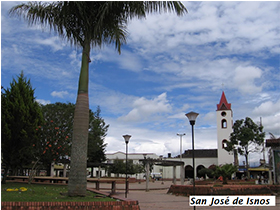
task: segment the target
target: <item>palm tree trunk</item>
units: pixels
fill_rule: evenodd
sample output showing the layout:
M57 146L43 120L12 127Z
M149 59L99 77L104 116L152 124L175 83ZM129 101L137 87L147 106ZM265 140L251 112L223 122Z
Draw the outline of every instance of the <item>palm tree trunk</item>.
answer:
M87 162L87 151L88 139L89 117L89 108L88 85L88 74L89 62L90 46L90 42L86 42L83 49L82 60L79 82L78 94L76 104L74 116L73 133L72 145L71 150L71 158L69 179L68 188L68 196L86 196L87 178L86 174Z
M227 176L223 177L223 181L222 184L227 184L227 177L225 177Z

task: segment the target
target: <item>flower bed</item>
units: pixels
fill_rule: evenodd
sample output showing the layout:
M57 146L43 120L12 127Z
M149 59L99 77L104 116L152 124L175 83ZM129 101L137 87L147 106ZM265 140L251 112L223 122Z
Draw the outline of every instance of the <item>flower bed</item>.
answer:
M40 185L33 185L35 186L28 185L28 187L20 187L25 184L12 183L6 186L6 188L2 186L2 193L6 194L6 199L3 199L2 194L0 198L7 201L1 201L1 210L17 210L21 209L26 210L43 210L66 209L71 210L75 209L96 210L140 210L139 206L138 201L134 201L129 199L125 199L114 195L111 196L107 193L98 191L94 189L88 189L91 195L86 197L86 200L81 200L78 196L73 202L73 199L65 201L64 197L60 193L65 191L65 185L60 186L57 184L50 185L50 184L44 186ZM41 197L35 196L35 194L43 195L44 199ZM26 195L28 198L34 198L27 201ZM96 198L95 195L103 195Z
M255 180L253 179L249 181L247 180L248 181L244 180L229 180L227 181L229 185L255 185ZM197 180L196 183L196 185L211 185L215 184L222 183L221 181L217 180L213 181L215 180Z

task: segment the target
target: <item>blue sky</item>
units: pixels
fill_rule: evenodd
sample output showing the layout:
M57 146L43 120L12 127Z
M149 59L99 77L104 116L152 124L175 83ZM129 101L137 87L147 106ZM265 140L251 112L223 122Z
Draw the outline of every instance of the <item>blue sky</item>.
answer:
M216 137L216 107L224 90L228 101L232 106L234 120L250 117L258 123L261 116L265 131L280 137L280 101L279 97L280 83L279 69L280 56L279 2L219 2L183 2L189 11L187 15L179 17L172 13L147 15L146 19L134 19L129 22L127 44L123 46L121 55L111 46L104 46L100 49L92 49L90 57L92 61L89 68L90 78L89 86L90 108L94 111L99 104L101 108L101 115L110 126L106 139L108 152L125 151L124 134L132 135L129 145L129 152L153 152L159 155L167 155L170 151L173 156L179 154L179 138L175 133L187 133L183 138L183 149L191 149L191 128L185 114L191 110L199 113L195 127L195 148L217 148ZM22 19L8 16L8 10L19 2L1 1L1 85L6 88L14 77L23 70L25 74L31 81L37 100L43 104L59 102L70 102L75 103L77 91L78 77L80 69L81 49L72 47L47 28L39 26L30 26ZM254 162L263 157L259 154L249 156Z

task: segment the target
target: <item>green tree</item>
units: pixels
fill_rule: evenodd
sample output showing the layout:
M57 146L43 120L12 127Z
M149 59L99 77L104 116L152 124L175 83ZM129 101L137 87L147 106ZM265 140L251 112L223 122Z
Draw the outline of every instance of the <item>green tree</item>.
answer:
M37 143L33 145L36 152L36 158L40 160L40 164L41 162L47 170L50 176L50 167L52 163L57 163L68 156L70 156L71 142L73 130L73 122L74 116L75 104L69 103L62 103L58 102L54 104L49 104L42 106L42 110L44 121L40 126L36 129L40 137L40 139ZM109 125L106 125L104 120L100 117L101 110L98 105L96 112L92 112L92 110L89 110L90 115L89 128L89 134L88 138L89 160L91 162L99 163L105 160L105 150L106 144L104 144L104 139L106 135Z
M217 178L218 177L222 176L223 180L223 184L227 184L227 180L230 179L232 174L238 171L237 166L235 166L231 164L227 164L220 166L216 166L216 168L214 172L214 174Z
M126 165L123 160L121 160L117 158L117 159L114 160L113 165L111 165L109 171L110 169L110 173L118 174L117 175L118 178L119 176L119 174L125 174L125 169Z
M134 174L136 174L136 180L137 178L137 174L144 173L145 171L144 167L142 163L136 163L138 164L134 164Z
M19 76L10 83L10 88L4 89L1 93L1 144L2 160L6 168L2 183L6 183L7 170L12 169L14 175L19 167L22 169L24 165L30 164L33 159L33 149L32 145L38 140L38 136L36 134L36 130L42 121L42 113L39 104L36 102L33 89L30 81L24 75L22 71Z
M147 12L175 11L177 15L181 15L187 12L187 10L182 3L168 1L164 2L154 1L112 1L108 2L96 1L59 1L51 3L47 2L43 3L31 2L13 7L10 12L12 14L17 14L27 19L30 24L34 24L38 23L43 25L47 25L61 36L67 39L72 45L82 47L82 60L80 74L79 78L78 93L74 118L71 161L71 167L68 186L68 196L85 196L87 182L86 178L87 150L89 110L88 87L88 83L89 77L88 72L90 60L90 53L91 47L101 46L105 44L114 44L119 53L121 52L121 47L126 41L127 32L126 27L128 20L134 17L140 18L145 17Z
M94 167L92 164L101 163L105 161L106 159L105 153L105 149L107 145L104 141L105 137L106 137L109 126L108 124L107 126L104 120L100 115L101 111L100 107L98 105L96 112L93 113L90 109L90 117L88 143L88 153L87 151L88 157L88 162L92 172ZM93 177L93 173L91 173L91 177Z
M37 159L44 165L47 170L49 176L50 173L51 164L60 162L65 157L70 155L70 151L71 141L73 130L73 122L75 105L71 103L57 103L53 104L49 104L42 106L42 110L44 121L40 126L36 129L40 138L40 139L37 143L33 144Z
M144 169L142 164L134 164L133 161L134 160L128 159L127 170L126 172L126 164L125 160L115 159L113 164L114 165L110 166L110 172L118 175L116 176L119 177L119 174L126 174L126 173L131 175L144 172Z
M133 163L133 160L128 160L127 167L127 174L128 174L132 175L137 173L137 167L138 165Z
M213 178L214 174L214 170L207 168L202 168L202 169L198 171L198 174L202 176L203 176L207 175L209 178Z
M236 149L240 155L244 155L245 157L246 165L247 177L250 178L248 169L249 167L248 159L249 153L256 151L256 145L261 145L264 141L265 136L265 132L263 132L263 127L262 125L258 125L253 122L253 120L248 117L246 117L244 121L244 119L238 120L236 120L233 126L233 131L230 136L230 140L225 148L228 151L232 151Z
M105 150L107 144L104 143L105 136L106 137L109 126L108 124L107 126L104 120L100 115L101 111L100 107L98 105L96 112L93 113L90 109L89 135L88 140L88 162L96 163L100 163L106 161Z

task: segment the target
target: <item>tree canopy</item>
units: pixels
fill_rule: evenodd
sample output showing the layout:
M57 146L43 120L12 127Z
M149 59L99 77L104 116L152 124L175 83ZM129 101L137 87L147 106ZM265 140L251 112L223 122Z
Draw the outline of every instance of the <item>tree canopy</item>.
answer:
M100 163L105 161L106 160L105 151L106 145L104 142L105 137L106 137L109 126L108 124L107 126L104 120L101 116L101 110L99 106L98 105L96 112L93 113L90 109L89 135L88 140L88 162Z
M25 165L30 164L33 159L33 150L32 146L38 139L38 135L36 135L36 130L42 121L42 115L40 107L38 103L35 99L34 92L30 81L24 75L22 71L21 73L17 78L17 80L13 78L9 88L5 89L1 93L1 146L2 160L6 167L4 178L5 183L6 172L11 168L15 174L15 169L21 168Z
M115 158L113 165L109 167L111 168L109 169L110 173L118 174L116 175L119 176L119 174L126 174L126 173L131 175L140 173L144 172L144 168L143 164L138 163L136 164L133 163L133 160L128 159L127 166L127 172L126 169L126 162L124 160L116 159Z
M42 124L36 129L38 134L40 138L39 141L33 144L34 150L36 153L36 158L39 159L40 163L44 165L48 172L49 175L50 171L50 165L53 163L57 163L67 156L70 156L70 149L73 130L73 122L75 105L70 103L69 104L56 102L58 103L43 105L41 107L44 120Z
M232 174L238 171L237 166L235 166L231 164L227 164L220 166L216 166L214 173L215 176L218 177L222 176L223 180L223 184L227 184L227 180L230 179Z
M40 139L36 144L33 144L35 150L38 158L42 164L46 166L49 171L51 163L57 163L65 159L71 158L71 148L73 129L73 122L74 116L75 104L69 103L62 103L58 102L53 104L42 105L42 110L44 121L40 126L36 129L39 135ZM101 111L100 107L98 105L96 112L94 112L90 109L89 131L88 144L88 161L98 163L105 161L105 152L106 144L104 143L104 139L107 134L108 129L109 125L107 125L100 115Z
M232 151L236 149L240 155L244 155L245 157L247 173L248 178L249 178L248 169L248 157L249 153L256 151L256 146L260 145L264 142L265 132L263 132L263 127L262 125L258 125L254 123L252 119L248 117L246 117L244 121L244 119L238 120L236 120L233 126L233 131L230 136L230 141L227 142L227 146L224 148L228 151Z

